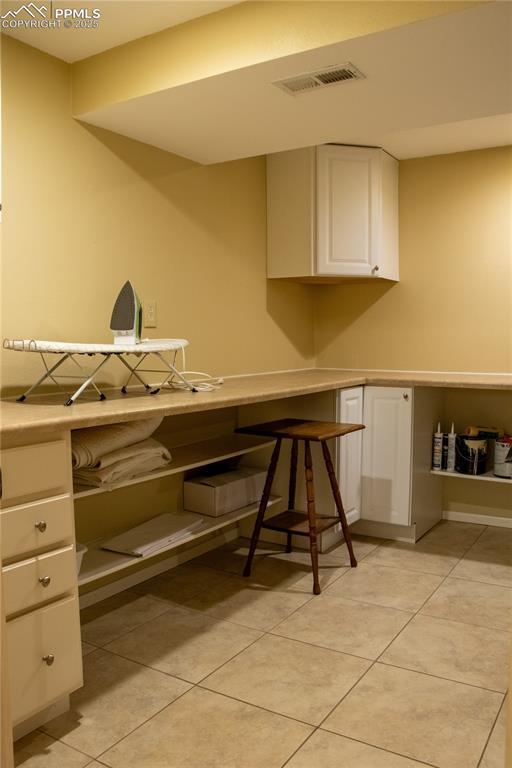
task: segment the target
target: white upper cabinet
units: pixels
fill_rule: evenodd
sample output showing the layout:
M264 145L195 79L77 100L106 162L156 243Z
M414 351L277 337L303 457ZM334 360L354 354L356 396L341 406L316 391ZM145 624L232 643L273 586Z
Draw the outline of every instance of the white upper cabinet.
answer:
M325 145L269 155L267 159L268 231L268 278L292 278L304 281L330 282L345 278L362 280L381 279L398 280L398 162L381 149L333 145Z

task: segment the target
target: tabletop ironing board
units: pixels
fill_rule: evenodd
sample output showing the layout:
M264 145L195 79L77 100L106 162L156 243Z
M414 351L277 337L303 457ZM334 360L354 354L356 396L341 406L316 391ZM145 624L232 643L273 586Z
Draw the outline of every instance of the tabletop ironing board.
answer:
M129 371L129 376L121 390L125 395L127 386L132 377L136 378L151 395L157 394L166 383L172 386L174 377L180 382L181 387L195 393L198 389L181 374L175 366L177 352L184 349L189 343L184 339L161 339L147 340L134 344L93 344L27 339L21 340L4 338L3 347L15 351L40 353L45 369L44 375L16 399L22 403L40 385L48 378L59 386L57 379L83 379L82 383L63 405L71 406L88 386L92 386L98 394L100 400L106 399L106 395L99 390L94 380L99 371L112 356L118 358ZM83 371L82 367L75 357L81 355L93 356L98 355L104 357L92 372ZM75 363L82 373L75 376L70 375L56 374L57 369L68 359ZM148 355L155 355L163 365L165 370L141 368ZM157 385L150 385L140 374L149 372L166 374L161 383ZM45 358L44 354L54 354L60 356L56 363L50 367ZM134 366L126 358L129 354L140 358ZM166 359L165 353L170 353Z

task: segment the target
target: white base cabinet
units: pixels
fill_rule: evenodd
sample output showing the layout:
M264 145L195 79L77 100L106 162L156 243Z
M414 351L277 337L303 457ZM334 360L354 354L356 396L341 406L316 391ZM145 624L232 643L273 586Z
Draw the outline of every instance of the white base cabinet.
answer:
M411 524L411 477L412 455L412 418L413 392L412 388L366 386L364 394L363 422L365 426L363 441L362 480L362 518L376 522L407 526Z
M362 465L362 452L363 430L346 435L338 440L338 476L341 494L347 519L350 524L361 518L361 487ZM363 423L363 387L356 387L339 391L339 421L346 423Z
M37 717L82 685L82 660L76 566L70 436L68 432L59 438L30 445L13 445L2 450L2 467L3 493L0 505L0 550L2 585L2 624L0 630L5 639L8 672L7 679L2 681L2 690L7 700L10 722L24 731L24 722L30 719L33 728L41 724Z

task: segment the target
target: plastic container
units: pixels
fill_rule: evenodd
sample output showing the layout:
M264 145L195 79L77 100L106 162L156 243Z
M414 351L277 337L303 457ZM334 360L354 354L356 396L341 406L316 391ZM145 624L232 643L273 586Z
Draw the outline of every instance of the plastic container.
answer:
M446 468L448 472L455 472L456 454L456 440L457 436L454 429L454 421L451 425L451 430L448 434L448 439L447 466Z
M495 446L494 467L493 474L497 477L504 478L512 480L512 436L507 436L496 440Z
M82 564L83 558L88 549L86 546L77 542L76 545L76 561L77 575L79 575Z
M432 466L433 470L441 470L442 466L442 456L443 434L441 431L441 426L438 422L437 430L433 436Z
M456 435L456 450L455 471L462 474L473 475L477 475L484 474L486 470L487 458L487 439L483 438L472 437L467 435Z

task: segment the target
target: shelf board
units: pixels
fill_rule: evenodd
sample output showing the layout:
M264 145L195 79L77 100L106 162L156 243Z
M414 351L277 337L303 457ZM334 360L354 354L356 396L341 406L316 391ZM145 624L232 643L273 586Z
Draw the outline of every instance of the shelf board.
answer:
M150 481L156 479L249 453L274 444L274 440L253 436L233 433L228 435L171 448L172 461L165 469L159 470L121 482L107 488L87 488L75 486L74 499L77 499L101 493L113 491L123 487Z
M196 516L205 520L205 524L200 530L190 534L169 545L158 550L145 557L135 557L112 552L101 549L102 539L88 544L88 550L85 554L78 579L79 586L87 584L105 576L125 569L139 563L146 562L159 555L177 548L186 543L200 538L205 535L228 526L253 514L258 510L259 502L254 503L233 511L219 517ZM281 501L281 496L270 496L267 509Z
M478 480L501 483L508 483L512 486L512 479L497 477L491 471L478 475L472 475L455 472L450 472L446 470L431 470L430 472L432 475L455 478L469 480Z

